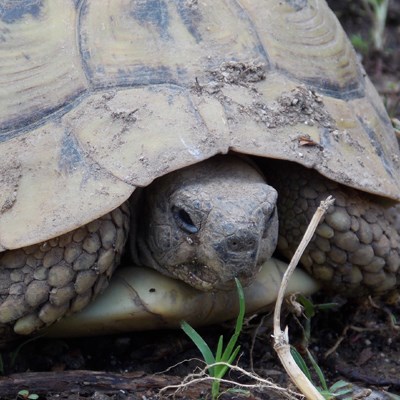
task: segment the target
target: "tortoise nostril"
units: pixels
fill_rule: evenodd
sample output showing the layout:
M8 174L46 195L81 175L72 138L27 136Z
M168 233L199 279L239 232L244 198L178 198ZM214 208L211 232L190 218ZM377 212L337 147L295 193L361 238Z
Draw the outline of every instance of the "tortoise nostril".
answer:
M239 232L239 233L227 239L227 249L233 252L238 252L249 251L253 250L258 246L258 242L252 233L248 232Z

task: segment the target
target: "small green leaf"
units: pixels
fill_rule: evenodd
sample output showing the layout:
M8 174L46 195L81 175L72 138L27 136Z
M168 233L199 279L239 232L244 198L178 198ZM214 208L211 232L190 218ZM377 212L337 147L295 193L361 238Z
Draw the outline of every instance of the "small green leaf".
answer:
M315 307L312 301L310 300L306 297L302 295L299 295L298 294L297 299L299 302L304 308L304 314L308 319L312 318L315 314Z
M329 390L323 373L321 369L314 358L311 353L307 348L306 350L307 354L310 361L313 367L317 374L321 384L322 388L326 391L328 391Z
M290 350L292 356L298 366L310 381L312 381L311 374L305 362L305 361L298 351L293 347L291 347Z
M237 356L240 350L240 346L237 346L237 347L228 360L224 361L220 361L220 362L224 362L229 365L216 365L215 368L215 377L220 378L222 378L225 374L227 371L229 367L233 362Z
M242 330L245 313L245 301L243 289L241 284L239 280L235 277L235 281L239 298L239 313L236 322L235 331L230 340L222 356L220 361L227 361L230 357L235 346L238 338Z
M184 321L181 322L181 327L183 330L191 339L198 348L202 355L205 361L209 365L215 364L215 359L209 347L202 337L187 323ZM213 366L209 369L210 371L210 375L215 376Z
M339 390L344 388L347 387L347 388L351 387L351 385L350 383L343 380L340 380L331 385L330 390L333 391Z
M370 45L369 44L360 34L353 34L352 36L351 34L350 40L352 44L355 48L357 50L363 54L367 54L369 50Z
M223 335L220 335L217 347L217 349L215 357L216 362L220 361L221 359L222 352L223 348Z
M235 329L235 333L240 333L242 329L244 317L245 315L245 300L243 288L240 282L236 277L235 279L239 300L239 314L237 320Z
M331 302L333 303L323 303L315 305L315 308L318 310L331 310L340 306L339 305L338 303Z
M352 387L351 383L342 380L338 380L340 381L335 382L329 389L332 395L337 396L335 397L342 396L352 393Z
M245 312L245 302L243 289L239 280L235 278L239 300L239 313L236 322L235 330L228 343L225 350L223 350L223 344L224 340L222 334L219 338L215 358L206 342L204 340L189 324L184 321L181 322L181 327L199 349L202 354L205 361L207 363L210 376L214 378L211 391L212 393L212 399L215 400L219 397L220 389L220 380L225 374L230 367L240 351L240 346L235 347L238 338L242 330ZM209 366L219 362L223 362L228 365L215 365L212 367Z

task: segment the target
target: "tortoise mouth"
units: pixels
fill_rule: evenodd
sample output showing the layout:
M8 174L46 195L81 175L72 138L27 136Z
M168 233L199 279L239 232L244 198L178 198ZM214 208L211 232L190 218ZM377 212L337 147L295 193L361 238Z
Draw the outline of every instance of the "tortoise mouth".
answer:
M193 261L189 263L184 263L174 266L168 266L168 272L171 277L178 279L195 288L202 291L230 291L236 287L235 278L233 275L227 279L221 279L222 275L212 267L203 263L197 261ZM252 277L245 275L238 277L243 286L247 286L253 281Z
M195 288L202 291L211 291L219 289L218 283L220 279L214 270L207 265L197 261L193 261L188 263L184 263L174 266L169 266L168 271L171 276L182 281Z

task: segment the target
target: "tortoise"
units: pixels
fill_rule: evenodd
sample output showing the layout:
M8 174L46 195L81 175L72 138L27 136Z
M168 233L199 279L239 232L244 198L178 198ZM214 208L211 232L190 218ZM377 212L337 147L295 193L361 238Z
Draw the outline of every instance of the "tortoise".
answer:
M229 290L236 276L246 285L254 281L261 264L278 249L282 256L291 257L319 201L331 193L336 199L302 259L302 266L330 292L352 296L387 293L399 287L400 230L398 222L400 193L400 150L386 111L334 14L323 0L243 0L107 1L19 0L0 3L0 100L1 180L0 207L0 329L5 339L16 333L29 334L73 312L81 310L107 286L128 242L133 263L146 266L205 291Z

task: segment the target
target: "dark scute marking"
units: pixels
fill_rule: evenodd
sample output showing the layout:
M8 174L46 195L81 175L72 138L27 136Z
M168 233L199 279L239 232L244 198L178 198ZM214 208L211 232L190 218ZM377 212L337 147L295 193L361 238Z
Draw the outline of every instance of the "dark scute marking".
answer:
M322 128L324 129L320 130L320 145L321 145L323 149L330 149L332 146L331 138L332 134L331 129L327 128Z
M0 2L0 18L3 22L8 23L13 23L23 18L27 14L29 14L35 18L39 17L42 6L43 8L42 0L8 0Z
M78 46L81 57L81 64L84 71L86 77L88 81L91 81L93 77L93 72L90 66L91 57L89 48L88 43L87 32L83 28L84 24L83 22L88 12L88 6L87 2L83 0L83 1L77 3L78 22L76 29L78 41Z
M176 69L178 77L178 81L182 83L183 82L187 81L189 79L188 76L188 72L186 68L178 65L177 67L176 65Z
M187 0L177 0L175 5L183 23L187 29L189 33L193 36L197 43L201 41L202 39L201 33L199 29L199 25L202 19L202 16L197 7L197 6L191 3Z
M18 117L6 119L5 121L0 121L0 143L8 140L19 135L19 134L24 133L29 129L33 129L45 123L49 120L53 119L57 116L60 117L76 106L85 96L85 90L81 90L66 98L63 103L56 106L33 110L31 113L20 114Z
M302 78L297 76L293 73L279 66L275 68L284 75L292 80L294 80L307 85L311 89L315 90L319 93L333 98L345 100L350 100L365 97L365 92L364 79L360 79L350 82L344 87L339 86L336 82L325 79L318 77L308 77Z
M383 104L380 106L373 101L372 100L370 104L371 104L378 116L380 120L385 127L385 128L389 133L393 128L393 126L391 121ZM400 144L400 137L398 137L399 142Z
M264 47L260 44L257 44L253 50L253 51L265 60L265 66L266 70L270 70L271 69L271 65L270 58L267 52ZM258 35L256 35L258 40L260 40L259 39Z
M348 100L359 98L365 97L365 87L362 85L360 85L361 80L357 80L350 82L346 85L342 87L335 82L329 80L316 77L317 78L306 78L302 81L316 89L321 93L337 99Z
M163 66L153 67L141 66L136 68L128 69L120 69L118 72L118 84L123 86L138 85L144 85L166 83L178 83L176 77L174 78L173 74L170 68Z
M73 173L76 169L83 161L83 153L80 148L79 144L73 134L69 132L65 132L61 145L61 151L59 157L59 161L58 166L61 171L67 173Z
M307 7L308 3L308 0L285 0L286 3L293 8L296 12L301 10L306 7Z
M42 110L38 110L31 114L20 115L16 117L7 119L0 121L0 143L9 139L14 136L9 136L10 131L18 130L27 126L34 123L47 115L48 111L46 108Z
M144 25L148 24L155 27L158 31L162 39L167 40L170 38L169 31L169 16L167 3L163 0L146 0L148 1L140 0L131 0L131 10L130 15L137 20L140 25Z
M394 179L392 165L388 160L387 155L386 155L378 137L377 136L374 130L359 116L357 116L357 118L360 123L370 139L370 143L374 148L377 155L378 155L382 162L387 173Z
M85 2L85 0L73 0L76 10L77 9L80 7L81 3Z
M4 26L0 28L0 42L6 43L8 37L10 33L10 29L4 25Z

